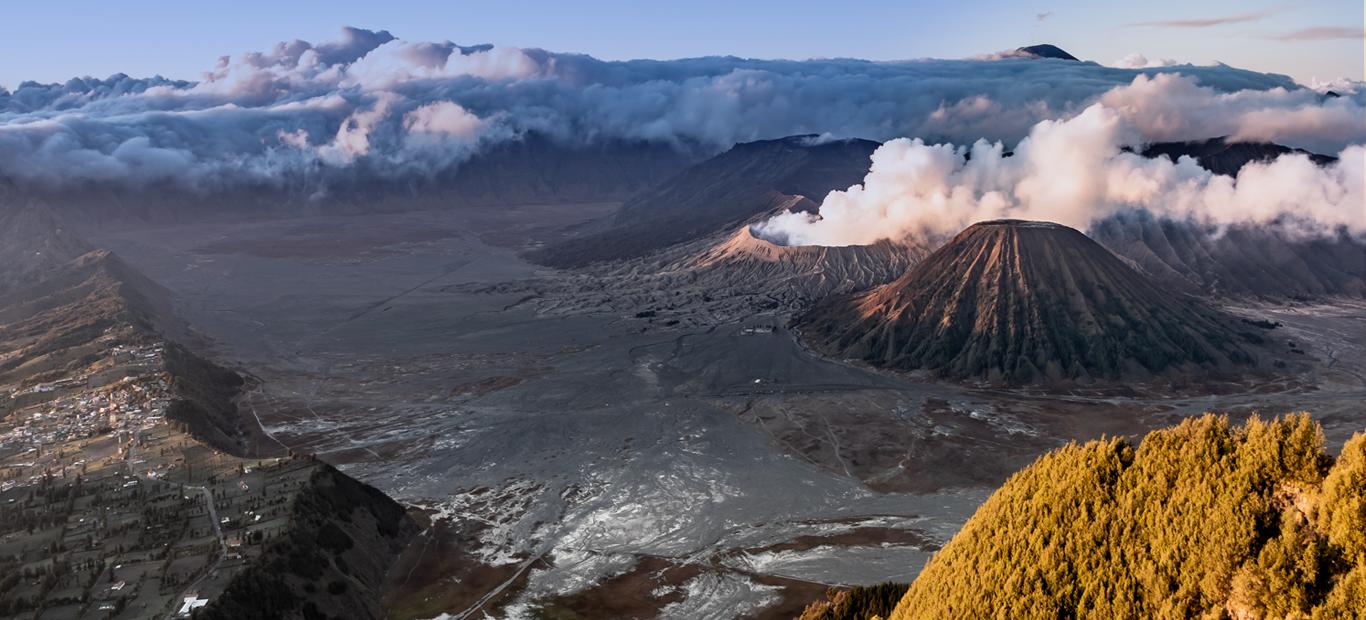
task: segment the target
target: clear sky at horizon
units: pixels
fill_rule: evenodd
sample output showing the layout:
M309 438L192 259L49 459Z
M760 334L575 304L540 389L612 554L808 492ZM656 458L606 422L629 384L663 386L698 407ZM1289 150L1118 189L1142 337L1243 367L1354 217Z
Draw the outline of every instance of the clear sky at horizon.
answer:
M1109 64L1129 54L1203 64L1219 61L1242 68L1286 74L1303 81L1344 77L1363 80L1363 0L1305 0L1296 4L1266 0L1150 1L1141 4L1049 0L1017 2L998 0L915 2L856 0L837 3L790 0L783 2L631 2L626 0L458 2L371 1L289 2L252 0L212 4L125 0L120 2L8 3L0 14L0 84L11 89L22 80L61 81L74 76L104 77L117 72L197 80L220 56L265 49L279 41L298 38L317 43L335 38L342 25L385 30L408 41L454 41L461 44L490 43L589 54L603 59L672 58L727 54L763 58L857 57L877 60L968 57L1040 42L1053 43L1084 59Z

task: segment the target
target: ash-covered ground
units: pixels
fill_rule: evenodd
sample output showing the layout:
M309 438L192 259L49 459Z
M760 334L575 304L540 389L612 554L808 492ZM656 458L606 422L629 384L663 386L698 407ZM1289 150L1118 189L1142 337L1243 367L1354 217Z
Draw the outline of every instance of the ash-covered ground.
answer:
M261 379L242 404L279 443L315 453L424 512L429 528L397 569L389 602L397 617L523 617L559 612L562 617L790 617L827 585L909 579L1007 474L1068 440L1134 434L1205 410L1269 414L1308 409L1325 424L1331 449L1366 424L1362 355L1366 348L1366 305L1359 301L1235 304L1232 310L1254 321L1280 322L1264 335L1295 342L1294 365L1312 370L1255 385L1121 386L1059 394L967 387L884 373L817 357L785 327L800 298L757 299L752 283L651 274L648 263L566 273L530 265L517 254L611 210L614 205L549 205L193 226L110 232L97 239L178 295L179 312L212 341L216 357Z

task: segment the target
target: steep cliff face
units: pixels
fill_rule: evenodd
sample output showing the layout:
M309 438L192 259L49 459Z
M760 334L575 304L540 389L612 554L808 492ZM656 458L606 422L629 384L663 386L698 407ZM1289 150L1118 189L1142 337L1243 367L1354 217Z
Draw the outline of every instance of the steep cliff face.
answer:
M1256 365L1258 353L1251 343L1258 338L1233 329L1237 322L1192 297L1169 293L1080 232L1057 224L1008 220L973 225L893 282L855 296L825 302L797 322L806 339L825 352L900 370L929 370L942 377L1008 383L1145 378L1171 370L1189 374Z

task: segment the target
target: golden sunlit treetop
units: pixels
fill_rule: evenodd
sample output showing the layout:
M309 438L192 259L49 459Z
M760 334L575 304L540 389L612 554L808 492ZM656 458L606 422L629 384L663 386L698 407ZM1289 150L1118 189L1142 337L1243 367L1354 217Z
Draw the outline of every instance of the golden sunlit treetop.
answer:
M1366 605L1366 433L1349 440L1336 464L1325 450L1322 428L1303 413L1266 422L1254 418L1242 426L1231 425L1225 416L1206 415L1148 435L1137 448L1118 438L1068 445L1045 456L1012 477L929 564L898 605L890 620L929 618L1033 618L1342 617Z

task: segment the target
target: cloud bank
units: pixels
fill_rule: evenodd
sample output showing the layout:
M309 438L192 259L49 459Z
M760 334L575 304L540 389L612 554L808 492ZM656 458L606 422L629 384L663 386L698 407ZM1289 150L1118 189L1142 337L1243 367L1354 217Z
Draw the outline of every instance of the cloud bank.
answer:
M400 40L388 32L346 28L337 41L319 44L296 40L280 43L267 50L223 58L197 82L116 75L106 79L80 78L61 84L22 83L11 92L0 88L0 174L22 185L52 188L108 183L135 187L166 182L204 191L246 184L295 187L326 184L338 178L399 180L435 176L491 147L537 133L567 147L628 140L667 144L701 157L740 142L808 133L885 140L900 136L966 143L982 138L1014 144L1042 120L1072 117L1115 87L1149 75L1156 84L1164 72L1181 72L1184 95L1221 99L1247 123L1230 126L1218 112L1206 119L1170 118L1173 108L1154 102L1132 103L1136 129L1160 137L1207 138L1222 132L1253 139L1272 138L1311 148L1336 150L1360 132L1333 133L1340 123L1360 119L1364 96L1355 94L1326 105L1285 77L1222 67L1175 66L1144 69L1106 67L1093 63L1025 59L880 62L844 59L793 61L718 57L663 61L603 61L587 56L532 49Z
M1167 126L1160 109L1135 105L1166 77L1136 79L1133 86L1115 89L1071 119L1041 121L1009 156L1001 142L978 141L968 148L904 138L887 142L873 154L871 168L863 184L828 194L817 214L787 212L755 227L758 235L788 245L862 245L889 238L934 241L953 234L975 222L1005 218L1055 221L1084 230L1092 223L1125 210L1143 210L1160 217L1215 226L1235 224L1272 225L1292 233L1315 234L1344 229L1358 235L1366 233L1366 150L1359 144L1342 149L1335 164L1320 168L1304 154L1284 155L1270 162L1245 165L1236 179L1207 172L1190 157L1150 159L1121 149L1153 125ZM1253 111L1243 122L1257 127L1266 120Z

